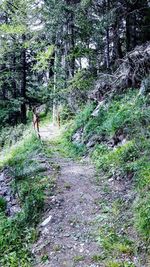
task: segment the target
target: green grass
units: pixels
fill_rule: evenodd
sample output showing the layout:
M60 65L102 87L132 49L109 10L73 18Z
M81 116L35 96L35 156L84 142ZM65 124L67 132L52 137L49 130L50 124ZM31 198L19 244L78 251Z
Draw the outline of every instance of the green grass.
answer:
M81 255L77 256L76 255L73 259L75 263L83 261L85 258L85 256Z
M85 146L81 144L74 144L73 145L71 135L72 137L72 132L71 127L69 131L65 131L63 129L62 132L59 137L54 140L50 141L49 144L51 148L52 146L52 150L46 149L46 153L48 157L53 157L51 156L55 153L59 153L62 156L68 158L79 159L84 155L85 151Z
M19 125L14 127L6 127L1 129L0 132L0 148L6 147L5 148L10 146L14 144L18 141L19 141L21 137L24 137L22 136L29 131L27 130L31 127L28 125L26 126L22 124Z
M106 263L106 267L135 267L135 265L133 263L125 262L109 261L110 262Z
M0 212L5 211L7 205L6 200L2 197L0 197Z
M150 150L150 111L149 100L143 97L139 97L134 93L129 92L128 94L118 100L113 100L104 115L104 122L95 129L95 131L110 137L117 134L118 130L126 135L126 142L120 146L119 146L114 149L108 147L107 144L103 144L96 145L91 155L98 169L100 169L105 177L110 177L114 176L127 177L131 174L134 180L136 189L138 194L134 211L135 217L135 225L140 234L141 233L145 239L150 233L148 229L150 229L150 219L149 215L150 213L149 200L150 198L148 189L150 184L150 162L149 164ZM86 127L86 132L89 127L89 123ZM102 116L101 111L99 116Z
M100 262L104 260L106 256L104 254L98 255L96 254L92 256L92 261L95 262Z
M4 267L27 267L32 266L32 261L33 259L30 250L30 244L35 241L37 237L36 226L40 219L40 216L43 211L45 195L45 189L50 195L53 185L49 177L46 176L46 168L41 162L45 157L42 144L31 132L26 132L23 137L15 144L9 147L3 149L0 159L0 169L7 167L13 179L12 186L14 193L17 194L21 207L21 212L17 213L13 218L8 218L5 214L5 201L0 198L0 265Z
M76 116L73 127L75 131L80 128L84 128L84 136L85 140L92 134L102 134L108 137L112 137L118 130L122 130L126 134L130 134L132 137L138 130L138 133L143 133L148 134L150 110L148 100L146 97L137 96L136 90L131 90L124 94L116 97L107 104L102 106L97 117L93 117L91 114L95 107L95 104L88 104L83 110L83 111Z

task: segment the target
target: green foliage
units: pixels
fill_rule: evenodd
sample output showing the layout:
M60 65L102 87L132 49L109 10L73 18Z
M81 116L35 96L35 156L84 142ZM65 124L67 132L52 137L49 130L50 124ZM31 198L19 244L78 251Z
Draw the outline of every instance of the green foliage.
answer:
M0 197L0 212L5 211L7 205L6 200L2 197Z
M53 145L53 152L56 151L58 152L65 157L76 158L76 159L79 158L84 155L85 151L85 146L81 144L78 144L72 143L71 136L71 129L69 132L69 130L62 136L61 136L56 140L52 142L51 141L51 145ZM51 154L51 151L50 152Z
M139 99L134 95L129 94L122 99L116 103L116 101L112 102L111 107L108 109L104 124L102 124L101 129L102 133L107 133L116 134L116 131L121 129L125 133L127 134L128 138L125 143L120 146L118 146L114 149L108 148L106 144L96 145L94 150L92 154L92 157L98 168L102 170L106 177L110 177L115 175L122 177L127 176L127 178L130 173L134 179L139 194L144 190L146 197L142 196L138 197L136 201L135 216L135 224L140 233L146 238L149 234L150 223L149 214L149 196L148 189L150 182L149 170L150 170L149 158L150 154L150 141L148 132L150 119L150 114L147 99L141 98Z
M13 127L6 127L1 129L0 134L0 147L5 147L5 148L10 146L14 144L18 141L19 141L22 136L23 138L23 135L28 133L28 128L30 128L29 126L25 126L22 124L17 125L19 126Z
M46 254L42 256L41 260L44 264L45 263L49 262L49 256Z
M136 91L131 91L131 90L124 94L116 97L109 102L105 104L100 108L98 116L94 117L91 115L95 105L87 105L80 114L77 115L73 124L72 135L79 129L83 129L82 142L87 143L90 137L94 135L98 136L101 141L96 143L94 147L90 152L91 157L97 168L100 173L100 177L103 177L104 189L107 194L110 192L107 181L109 177L115 180L122 179L120 180L126 179L126 181L133 181L137 194L135 201L132 205L132 209L134 221L129 223L133 224L139 235L146 243L146 245L149 244L150 228L150 196L149 192L150 178L150 165L149 161L150 155L150 136L149 132L150 116L149 98L138 96ZM115 222L120 213L115 203L113 204L110 210L105 209L104 214L99 218L100 222L105 222L105 228L101 227L99 235L99 241L104 250L115 257L120 254L125 254L129 255L134 253L133 245L117 233L106 220L108 212L111 217L113 212L115 216L114 220ZM132 264L128 263L110 262L109 266L135 266ZM123 135L123 142L119 141L111 146L110 143L121 135ZM122 203L121 206L125 206Z
M145 191L140 194L140 195L136 200L134 208L135 210L135 226L148 242L150 241L150 192L145 190Z
M11 125L15 124L15 120L17 117L20 111L20 106L22 102L21 99L14 99L12 96L11 100L6 100L4 101L0 100L0 128L1 126L6 127L7 124ZM1 87L0 90L1 92Z
M94 104L92 103L88 103L90 104L86 105L82 112L80 112L80 113L76 115L75 120L73 127L73 132L74 132L78 129L83 127L84 126L89 122L91 118L91 114L94 108Z
M88 92L91 88L93 84L94 78L90 72L86 70L83 70L76 72L73 78L69 80L68 79L67 88L62 91L65 93L65 97L67 97L69 96L72 100L74 104L75 108L76 106L80 107L84 105L87 101Z
M68 91L70 91L70 92L74 90L75 89L82 91L80 92L85 92L89 89L92 84L93 80L93 76L88 73L87 71L83 70L82 71L78 71L75 75L69 82Z
M86 117L86 120L81 121L80 127L85 127L85 138L91 133L103 134L109 137L109 138L113 136L118 130L123 130L125 134L130 134L130 136L135 135L139 130L142 135L144 127L145 133L148 133L149 120L150 114L150 108L148 107L146 98L141 97L137 97L136 91L129 91L128 93L122 96L118 97L107 104L102 106L99 111L99 115L96 117L91 116L91 112L87 113L88 106L84 109L80 117L86 113L89 117ZM78 115L76 120L78 122Z
M9 219L2 214L0 215L1 219L0 224L0 262L2 266L18 267L19 265L23 267L27 267L31 266L31 255L28 249L29 242L31 242L35 241L35 230L31 227L27 227L24 221L24 213L19 213L15 218L11 219L12 218Z
M107 172L109 167L110 170L110 175L114 173L114 172L117 167L122 167L119 169L124 169L125 166L124 165L125 162L129 162L133 160L139 156L138 152L140 152L136 149L136 145L133 141L129 141L123 145L118 147L114 150L108 149L107 146L101 145L97 145L92 155L92 158L95 159L95 162L98 168L100 168L104 171Z
M125 254L129 255L133 253L133 246L132 242L125 237L126 236L119 235L115 229L108 223L108 224L100 228L99 233L98 241L101 246L107 251L111 252L114 256L116 256L120 254Z
M102 254L103 255L98 255L96 254L92 256L92 261L96 262L100 262L106 257Z
M74 113L67 104L66 106L63 106L63 107L60 114L61 119L61 123L65 124L69 121L71 121L74 117Z
M22 210L13 217L8 219L3 213L5 206L5 202L0 198L0 264L4 267L10 266L11 267L27 267L32 266L32 256L29 248L31 243L36 241L37 235L35 227L39 221L40 215L43 211L45 195L45 189L50 192L53 185L49 183L49 178L45 174L46 167L41 161L41 159L43 163L43 149L41 143L32 133L33 132L26 131L23 136L19 141L3 151L2 152L4 156L1 160L1 167L6 167L10 170L10 174L13 176L12 188L18 196L20 205Z
M25 33L26 31L26 27L23 25L15 25L17 26L4 24L0 26L0 32L7 34L18 34L20 35Z
M106 175L106 176L110 177L116 174L118 176L128 176L129 173L133 173L136 184L139 194L144 190L144 193L141 193L141 196L137 197L136 202L134 206L135 220L135 225L139 232L147 239L150 234L149 230L150 228L150 216L149 218L150 211L150 207L149 205L150 201L150 197L148 189L150 183L149 174L149 157L139 158L143 154L142 150L135 149L134 145L132 149L133 144L130 140L131 147L128 143L120 147L113 151L109 151L102 149L101 145L98 146L93 153L92 157L96 163L97 167L101 169ZM129 151L129 156L127 155ZM145 153L146 155L146 150Z
M109 261L106 265L106 267L134 267L136 266L132 263L126 262L112 261Z
M44 70L48 69L49 65L49 62L51 58L54 53L54 49L55 49L53 45L52 45L48 47L47 46L46 51L42 51L38 52L38 53L36 57L37 62L35 66L34 65L34 70Z
M83 261L85 257L82 255L78 256L76 256L73 258L74 262L79 262Z

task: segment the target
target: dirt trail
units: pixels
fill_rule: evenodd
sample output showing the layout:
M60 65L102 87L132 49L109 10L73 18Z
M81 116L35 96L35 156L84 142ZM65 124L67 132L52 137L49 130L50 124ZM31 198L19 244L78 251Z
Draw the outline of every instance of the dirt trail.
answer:
M95 171L88 161L82 162L76 162L70 159L62 158L60 155L54 154L52 161L60 166L60 170L57 179L57 188L54 196L50 196L47 210L41 222L43 222L40 226L40 235L39 239L32 249L36 258L36 267L96 267L100 265L93 263L92 258L93 255L98 254L99 248L93 236L95 226L94 222L96 217L98 214L98 206L96 205L96 201L99 197L99 189L95 182ZM45 126L40 133L43 140L48 141L59 135L58 128L50 126L48 127Z

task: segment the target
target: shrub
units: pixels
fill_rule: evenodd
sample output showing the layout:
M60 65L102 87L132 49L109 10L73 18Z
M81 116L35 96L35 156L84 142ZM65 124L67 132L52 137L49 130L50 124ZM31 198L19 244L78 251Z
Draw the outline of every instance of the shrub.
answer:
M7 203L5 199L2 197L0 197L0 212L5 211L6 207L7 207Z

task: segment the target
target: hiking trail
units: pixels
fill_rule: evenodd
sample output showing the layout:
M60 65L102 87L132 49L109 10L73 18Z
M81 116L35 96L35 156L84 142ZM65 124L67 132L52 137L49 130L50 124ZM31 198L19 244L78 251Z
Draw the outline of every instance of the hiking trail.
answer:
M94 237L94 228L96 227L94 222L98 214L99 208L96 203L100 195L99 188L96 184L95 179L95 170L88 160L76 161L69 158L64 158L57 153L54 153L51 159L52 163L57 164L59 168L56 179L56 188L54 194L48 200L47 208L39 226L40 235L38 240L32 249L36 259L35 267L91 267L104 266L92 262L92 257L100 251L99 247ZM48 145L51 146L50 142L59 136L60 132L57 127L51 125L45 126L40 130L41 139Z

